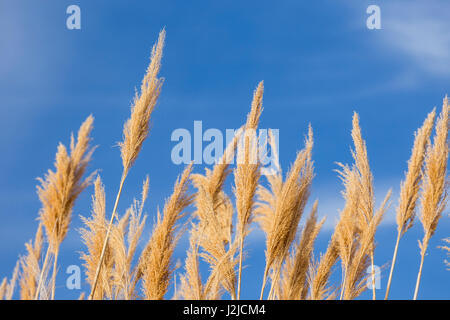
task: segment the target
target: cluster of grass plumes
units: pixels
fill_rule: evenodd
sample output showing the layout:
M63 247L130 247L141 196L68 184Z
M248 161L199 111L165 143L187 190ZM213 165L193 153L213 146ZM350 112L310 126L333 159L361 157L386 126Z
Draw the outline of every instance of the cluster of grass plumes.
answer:
M58 146L55 163L55 171L49 170L44 179L39 179L41 185L37 187L39 198L42 204L39 218L45 229L48 246L35 294L36 300L39 296L43 281L43 275L46 271L49 255L53 254L53 270L51 290L51 298L54 298L55 292L55 286L59 248L68 231L73 207L77 198L84 189L90 184L92 174L83 180L86 169L90 161L94 148L90 149L90 136L93 126L93 117L89 116L85 122L80 127L76 145L73 135L71 139L70 150L70 155L63 143Z
M390 190L377 209L375 203L374 178L369 165L369 152L363 137L358 114L354 113L351 134L353 141L352 164L337 163L337 175L342 180L344 204L325 252L316 255L314 246L325 220L319 218L319 202L315 201L307 218L302 219L308 203L315 173L313 158L314 140L312 126L308 128L303 148L297 154L287 174L283 175L278 159L276 141L271 131L267 141L258 140L255 135L263 109L263 81L256 88L246 120L226 149L222 158L203 173L195 173L193 164L185 166L162 210L155 213L156 218L150 234L144 233L147 220L144 207L150 190L148 177L144 180L140 200L134 200L123 215L117 211L127 175L134 164L149 133L151 115L157 103L163 81L159 76L165 37L163 29L152 51L150 63L123 129L123 141L119 143L123 168L110 216L107 210L108 199L100 176L86 173L94 148L90 147L93 117L89 116L80 129L76 140L72 137L69 150L61 144L57 150L55 168L39 181L38 194L42 207L39 213L39 224L34 240L26 243L26 254L20 258L10 279L4 278L0 283L0 299L12 299L17 286L21 299L55 299L59 249L69 229L75 201L92 181L95 175L91 214L80 218L84 226L79 231L85 249L79 256L83 262L85 279L91 290L79 299L133 300L138 299L241 299L245 254L245 241L255 221L266 235L265 263L261 278L260 298L290 300L356 299L372 284L372 297L376 300L374 267L377 230L389 207ZM386 300L392 281L400 240L418 218L423 226L424 235L420 243L420 266L413 298L417 298L426 253L446 205L448 182L447 178L449 106L445 97L442 110L435 124L436 112L432 111L416 133L408 168L401 186L397 209L397 237L387 285ZM182 233L189 233L189 245L183 267L174 263L174 252ZM263 172L257 155L257 144L269 148L275 163L275 170ZM232 195L226 193L226 182L232 172L234 177ZM144 237L148 239L140 251L139 244ZM255 293L259 288L244 288ZM236 156L236 166L229 165ZM444 245L442 249L450 252L449 247ZM435 127L434 140L430 138Z

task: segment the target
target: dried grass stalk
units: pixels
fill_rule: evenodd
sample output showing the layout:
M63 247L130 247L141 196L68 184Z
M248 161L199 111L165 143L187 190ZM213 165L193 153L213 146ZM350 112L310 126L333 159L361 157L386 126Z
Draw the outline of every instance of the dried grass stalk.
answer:
M449 110L448 97L445 97L441 113L436 124L436 132L433 140L433 144L428 147L425 160L425 169L421 196L420 200L421 206L421 211L420 220L423 226L424 232L424 236L421 242L419 240L419 245L421 252L421 260L413 299L416 301L420 284L424 259L428 247L429 241L435 232L439 221L446 206L448 185L447 174L447 167L449 148L448 141L449 119Z
M308 282L307 276L311 261L314 247L314 243L325 221L324 217L319 223L317 220L317 207L318 203L317 200L314 204L309 217L302 232L300 240L295 246L290 257L287 258L284 266L281 283L279 298L285 300L305 300L308 294Z
M192 225L190 241L190 246L185 262L185 273L180 277L181 287L179 293L179 297L186 300L205 300L206 296L200 273L199 264L199 250L196 238L198 236L194 234L196 230L194 225L193 227Z
M242 272L243 252L244 240L248 232L248 227L252 221L254 202L254 198L260 175L260 165L258 155L256 131L259 123L259 119L262 112L262 103L264 87L261 81L254 93L253 100L251 106L251 110L247 117L247 120L244 129L243 143L239 145L238 152L236 169L234 171L235 183L234 192L236 199L237 223L237 238L239 242L239 269L238 280L237 299L240 299L241 280Z
M192 225L195 230L198 245L203 251L199 254L209 265L211 270L217 269L220 264L220 269L221 273L217 275L217 280L231 296L234 300L236 297L236 280L235 267L237 262L234 256L236 248L232 244L231 236L233 227L232 223L233 207L230 200L222 190L213 200L213 195L208 191L214 188L214 182L211 178L211 172L207 172L206 176L200 175L193 175L192 179L197 191L195 199L195 204L197 208L195 215L198 217L199 221L197 225Z
M431 132L433 128L435 116L435 110L433 110L427 117L422 126L415 134L415 138L411 156L408 162L408 170L405 176L405 180L401 184L399 204L397 208L396 223L397 221L397 238L395 247L385 296L385 300L387 300L389 295L393 273L395 265L399 244L401 238L413 225L416 213L416 204L419 196L419 192L422 179L423 166L426 150L429 143Z
M353 120L352 137L355 149L351 151L355 162L352 167L338 163L341 168L338 172L345 187L343 194L346 203L335 231L335 239L342 266L343 273L340 299L353 299L360 295L366 288L366 270L369 265L371 266L372 291L373 299L376 300L375 289L374 256L375 245L374 241L376 231L387 209L387 203L391 194L390 190L377 213L374 215L374 202L373 179L369 164L365 142L362 137L358 114L354 113Z
M0 300L12 300L14 294L15 286L16 283L19 275L19 271L20 265L19 261L18 261L15 266L11 279L8 283L6 276L3 280L0 285Z
M27 252L26 256L20 259L21 270L19 279L20 289L20 300L31 300L35 299L37 286L39 280L40 270L39 264L41 257L44 239L43 234L43 229L42 224L39 224L38 229L35 236L34 242L31 241L25 244Z
M300 219L309 196L309 190L313 177L313 164L311 157L313 142L313 136L311 127L310 127L304 150L298 153L295 161L287 175L286 180L282 182L281 172L277 173L274 177L268 179L271 190L259 185L257 192L258 198L258 205L256 211L258 216L257 219L266 235L266 264L260 298L262 299L267 278L269 271L273 269L273 276L269 299L273 292L275 285L278 281L281 267L289 251L289 249L295 237Z
M343 285L343 299L349 300L357 297L367 288L367 269L373 261L372 256L374 245L373 241L377 229L388 207L388 202L391 195L391 191L389 191L379 209L364 228L359 231L357 249L353 251L350 260L345 269L345 275ZM373 277L372 279L372 284L374 284Z
M111 239L111 245L114 249L114 268L113 273L114 293L115 299L121 299L128 300L136 298L135 289L137 270L133 269L132 265L136 250L145 225L146 216L143 216L143 209L148 193L149 181L147 176L143 186L141 201L134 200L133 205L128 209L126 213L113 228Z
M150 62L145 75L142 81L140 95L136 93L131 111L131 117L125 122L123 130L123 141L119 143L123 165L124 173L129 170L137 158L144 142L148 135L151 115L153 111L160 93L163 82L158 76L160 69L165 37L165 29L160 32L157 43L153 47L151 55Z
M201 255L199 252L199 241L202 237L201 233L204 232L200 230L198 225L193 224L191 229L190 246L185 263L185 272L181 277L181 283L180 298L188 300L217 300L221 298L222 294L222 286L225 287L224 282L224 276L226 277L229 270L229 262L231 258L231 251L229 251L218 261L210 261L210 269L211 271L205 284L203 284L200 273L199 264L200 263L199 259ZM207 259L204 253L203 257ZM235 248L232 253L234 255ZM234 269L233 271L234 277L235 277Z
M367 228L374 215L374 200L375 202L373 187L373 177L370 169L367 151L366 144L362 137L358 114L355 111L353 118L352 138L354 143L354 150L351 152L355 162L355 166L357 171L361 196L359 204L359 211L358 216L361 229ZM375 247L373 238L370 255L372 271L374 270L374 253ZM372 290L373 300L376 300L375 273L372 272Z
M346 278L350 264L357 251L359 238L362 230L359 228L363 227L358 223L358 214L359 204L361 200L361 196L359 188L358 175L357 171L355 167L351 168L340 164L341 168L338 172L345 188L342 194L345 200L345 206L341 213L341 216L335 230L335 236L336 246L341 262L343 277L342 276L341 298L342 300L345 290Z
M197 190L194 201L196 208L194 216L198 219L198 223L193 225L193 229L192 237L196 237L195 243L202 248L203 252L201 255L208 263L212 271L218 268L219 261L223 261L225 256L229 258L226 262L221 263L222 274L215 276L218 283L222 285L229 293L233 299L236 298L236 277L234 269L236 262L234 258L234 252L231 252L232 245L233 221L232 222L233 208L231 202L228 196L222 191L226 178L230 172L228 159L233 155L236 149L240 134L234 137L232 142L228 145L222 158L219 162L215 164L212 171L207 168L205 175L197 174L192 175L192 181Z
M184 214L184 211L192 202L193 197L187 193L189 178L192 168L191 163L184 171L176 183L173 192L171 196L164 206L163 215L158 212L158 218L151 237L141 257L142 282L144 298L151 300L162 300L167 291L173 269L171 265L172 255L179 236L177 233L178 228L177 223Z
M0 300L3 300L7 289L8 281L7 283L7 279L8 278L4 277L0 285Z
M193 299L198 300L219 298L221 284L232 297L236 298L236 277L234 269L236 262L234 258L234 252L230 252L233 229L233 223L232 219L233 208L228 196L221 190L230 171L229 166L235 152L242 130L238 130L237 134L227 147L222 158L214 165L213 170L206 169L205 174L192 174L191 179L197 190L194 200L196 208L194 215L198 222L192 223L189 252L185 262L185 273L181 278L181 288L179 295L185 299ZM199 259L200 255L208 263L212 271L206 285L202 285L200 274L194 274L199 271ZM217 272L219 263L221 267L221 274ZM199 252L201 247L203 253Z
M113 222L116 216L116 212L126 178L130 169L136 160L144 142L148 135L150 122L150 118L159 96L163 80L157 77L160 69L165 36L164 28L160 33L157 43L153 47L149 66L142 82L140 95L136 94L132 108L130 118L125 122L123 132L123 141L119 143L123 166L123 170L118 191L102 249L102 251L97 268L91 293L88 299L92 299L95 293L99 275L103 264L102 263L111 231Z
M106 203L104 187L99 176L94 181L95 192L92 198L92 215L90 218L80 217L85 227L80 229L81 237L88 250L81 254L81 258L84 262L84 266L86 269L86 279L92 289L96 273L97 266L99 262L107 229L107 222L105 217L106 211ZM112 271L114 263L113 256L114 248L109 244L105 252L103 262L103 267L99 276L98 286L93 299L100 300L106 298L111 298L113 294L111 285Z
M48 254L52 252L54 259L51 294L51 298L54 299L57 263L59 248L67 233L71 219L72 209L76 200L79 195L90 183L92 175L83 180L83 176L90 161L94 148L90 148L91 139L90 134L92 130L94 118L90 115L82 125L79 130L76 144L72 134L70 148L70 155L65 146L61 144L58 147L55 164L55 171L49 170L44 179L39 179L41 185L36 188L42 205L39 218L45 229L47 239L49 244L38 284L35 299L37 299L43 281L42 277L48 261Z
M325 300L334 295L334 290L329 284L329 279L332 273L334 267L339 257L338 251L336 247L336 243L332 238L324 254L321 254L319 261L312 263L310 269L308 273L309 291L309 300Z

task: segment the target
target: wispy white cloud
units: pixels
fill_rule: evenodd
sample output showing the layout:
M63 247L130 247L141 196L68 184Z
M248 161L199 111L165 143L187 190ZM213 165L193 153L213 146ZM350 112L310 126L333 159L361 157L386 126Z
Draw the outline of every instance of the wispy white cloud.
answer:
M438 0L422 1L413 0L411 1L401 1L389 2L380 4L382 12L382 21L383 35L381 39L386 44L385 53L390 55L395 54L400 55L399 58L405 58L404 62L408 64L410 72L413 70L433 76L450 76L450 19L448 19L448 13L450 10L450 2Z

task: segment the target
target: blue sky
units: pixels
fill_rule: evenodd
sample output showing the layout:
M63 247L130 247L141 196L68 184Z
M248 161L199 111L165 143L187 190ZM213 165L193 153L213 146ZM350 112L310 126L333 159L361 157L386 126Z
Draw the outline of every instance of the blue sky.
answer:
M391 258L395 237L395 211L399 186L413 142L413 134L433 107L440 107L450 83L450 21L447 14L450 9L448 1L355 0L287 1L276 3L272 1L88 1L50 1L0 0L0 94L2 98L0 124L0 143L3 155L0 159L0 277L9 276L19 255L24 253L24 243L33 237L37 224L36 219L40 206L35 190L36 179L52 166L58 142L68 143L70 135L90 113L95 116L94 142L98 146L90 170L99 169L106 187L109 210L120 178L121 162L116 142L120 141L123 123L128 116L135 86L139 85L147 65L151 48L160 30L165 26L167 34L161 75L166 79L153 117L151 133L128 179L119 209L121 213L139 193L141 183L147 173L150 177L150 195L146 210L152 223L157 208L162 206L182 168L171 162L171 132L178 128L193 129L194 120L202 120L204 128L237 128L242 124L249 109L253 90L261 79L265 81L264 108L260 127L280 129L280 160L285 171L300 148L309 122L314 129L315 139L314 157L316 173L311 200L318 199L320 215L328 216L327 223L317 242L317 254L325 249L339 209L344 205L339 194L342 188L334 170L336 161L350 163L351 119L353 111L359 112L375 181L377 203L390 187L394 190L393 203L377 236L376 264L384 266ZM450 275L443 264L444 252L436 247L450 234L450 221L447 210L432 241L425 263L419 298L428 299L450 299ZM417 224L402 240L391 294L391 298L411 298L419 265L418 239L422 237L421 225ZM80 264L79 253L83 248L77 230L81 225L78 215L89 215L91 187L80 198L75 207L72 227L62 247L57 296L61 298L78 297L79 293L65 289L65 269L72 264ZM264 237L255 227L249 239L242 298L258 298L264 266ZM66 30L66 8L72 4L81 6L82 30ZM382 30L368 30L366 8L371 3L381 7ZM175 255L183 261L187 243L183 237ZM379 296L383 295L388 269L384 269ZM143 237L148 240L151 223ZM195 166L195 172L203 172L202 166ZM231 191L231 178L226 190Z

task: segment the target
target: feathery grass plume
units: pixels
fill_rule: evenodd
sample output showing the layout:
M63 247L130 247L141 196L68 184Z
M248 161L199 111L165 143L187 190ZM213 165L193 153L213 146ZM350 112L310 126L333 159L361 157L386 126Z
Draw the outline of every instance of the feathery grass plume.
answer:
M83 176L90 161L93 152L95 148L90 148L91 139L90 134L92 130L94 118L90 115L81 126L79 130L76 144L72 134L70 148L70 155L63 144L59 144L55 164L55 171L49 170L44 179L39 178L40 184L37 188L37 192L42 205L39 218L45 229L48 242L48 247L38 284L35 299L37 299L43 279L42 278L48 259L49 254L53 253L53 272L51 290L51 299L54 299L56 274L57 270L57 263L59 248L67 233L71 219L72 209L76 200L79 195L90 183L92 175L83 180Z
M170 281L171 275L173 270L171 266L172 255L177 241L179 237L177 223L184 214L184 210L192 203L193 196L189 195L187 190L190 176L192 169L192 163L186 167L181 176L175 184L173 193L164 206L163 215L158 212L158 218L151 237L145 249L141 258L142 264L142 287L145 298L151 300L162 300L167 291Z
M235 279L236 275L234 269L230 269L230 264L236 265L237 261L234 257L236 250L237 250L236 243L233 243L229 250L223 256L220 260L214 260L214 263L211 263L210 274L204 286L204 293L205 297L209 300L218 300L222 298L223 292L222 287L228 291L229 285ZM205 259L204 253L202 255Z
M7 283L7 279L8 278L4 277L0 285L0 300L3 300L7 289L8 281Z
M198 225L192 224L190 240L190 247L185 262L185 273L180 277L181 287L179 295L182 299L189 300L219 300L222 294L221 287L221 277L223 277L223 270L221 270L221 261L210 265L211 271L206 283L203 284L200 273L199 264L199 258L200 256L198 243L202 232ZM225 255L222 259L222 261L228 261L229 259L228 255Z
M206 176L200 175L193 175L192 180L194 185L198 190L195 197L195 204L197 209L195 214L199 219L198 225L192 225L197 231L197 242L203 251L199 254L209 265L212 271L220 265L221 273L217 275L218 280L229 293L232 298L236 299L236 281L235 266L237 262L234 256L236 248L232 243L231 239L232 233L232 223L233 207L230 200L222 190L213 200L213 195L209 191L214 188L214 181L211 180L211 171L207 171Z
M319 223L317 220L317 207L318 203L317 200L314 204L309 217L302 232L300 240L295 246L291 256L287 258L284 266L281 283L279 298L283 300L305 300L308 294L308 285L307 276L311 260L314 247L314 243L325 221L324 217Z
M193 224L193 228L200 229L201 233L197 232L197 245L203 249L203 253L200 254L209 264L212 270L218 266L218 262L223 260L225 256L229 257L228 261L221 264L222 274L218 275L218 280L230 294L232 298L236 298L236 276L234 270L236 263L232 249L232 242L231 238L233 230L232 218L233 212L233 208L229 197L222 191L223 185L229 172L229 161L225 158L231 156L235 151L240 134L234 137L232 142L228 145L222 158L213 168L213 170L206 169L205 175L197 174L190 176L194 186L197 190L194 203L196 207L195 216L199 221L197 225Z
M127 267L130 274L130 279L132 284L129 285L129 292L128 296L135 295L136 284L139 279L139 271L138 266L131 270L132 264L139 240L142 234L145 224L147 216L142 217L144 205L148 195L149 183L148 175L144 182L139 210L137 211L136 205L131 213L131 218L129 226L127 239L128 243L127 256ZM136 216L136 212L139 212L137 215Z
M126 243L127 229L131 213L131 210L127 210L125 214L112 226L111 235L109 242L111 248L113 248L112 252L113 258L113 268L110 281L112 288L112 299L117 300L119 299L124 300L128 300L128 295L127 297L129 283L128 274L126 274L127 247Z
M273 153L273 159L276 170L270 174L266 174L265 176L269 184L270 189L263 187L262 185L258 187L256 192L259 201L255 210L255 219L259 224L263 231L267 234L270 232L272 226L275 208L277 201L281 196L281 192L283 187L283 181L282 172L279 161L279 155L277 154L275 137L270 129L269 131L269 144Z
M211 218L210 223L217 221L219 228L218 230L215 228L208 227L208 233L200 234L199 243L201 244L202 248L207 248L205 242L205 238L208 238L207 243L209 243L210 247L207 251L200 254L211 267L211 274L214 274L214 270L217 270L217 275L215 275L219 284L221 283L224 289L229 293L232 299L236 299L236 276L235 267L238 262L235 256L237 249L237 242L232 242L233 224L233 206L231 201L224 192L222 195L221 205L216 208L219 219L217 220ZM216 234L214 229L218 231ZM215 239L212 241L208 240L210 239Z
M253 209L254 205L254 197L260 176L260 165L257 152L257 140L256 131L262 111L262 103L264 87L262 80L254 93L250 113L248 114L246 123L244 129L243 141L238 148L237 165L234 171L235 184L234 191L236 199L237 223L237 235L239 243L239 267L237 295L237 299L240 299L241 280L242 272L243 252L244 240L248 232L248 227L252 220Z
M201 300L218 296L220 282L227 289L231 296L235 295L236 289L236 277L234 273L234 259L229 259L225 266L220 280L218 275L210 276L207 285L203 286L200 275L194 273L198 272L199 246L203 248L203 256L210 265L211 270L217 269L218 261L222 261L223 257L227 254L231 244L231 237L233 230L232 219L233 209L229 199L222 190L226 178L230 172L229 165L234 155L242 130L238 130L234 138L227 147L222 157L214 166L212 170L206 169L205 174L191 174L191 180L198 191L195 195L194 202L196 209L194 216L199 220L197 224L192 223L190 242L190 248L185 263L185 273L180 280L181 284L180 296L189 299ZM200 236L199 229L207 235L212 234L214 237ZM210 285L214 279L214 286Z
M215 207L222 205L220 199L223 193L222 189L227 177L231 171L230 171L229 167L236 151L237 145L242 133L242 129L239 129L231 142L227 146L221 159L220 158L211 170L206 167L204 175L198 174L191 174L191 180L193 181L194 185L203 186L205 191L212 200ZM205 210L199 210L197 207L196 216L201 219L205 213ZM196 202L202 209L202 202L198 195L196 195Z
M25 244L27 252L27 256L20 258L21 270L19 278L20 290L20 300L32 300L35 298L37 285L39 278L40 273L39 262L41 258L41 254L43 246L44 237L43 236L43 228L40 222L35 237L34 242L29 242Z
M113 222L115 218L118 204L126 178L130 169L137 158L144 142L148 135L149 130L150 118L155 106L161 90L163 79L157 77L160 69L165 36L164 28L159 34L158 41L153 47L149 65L145 76L142 81L140 96L136 93L131 110L130 118L125 122L123 130L123 141L119 143L121 154L123 169L118 191L103 245L101 254L94 279L94 281L89 299L92 299L95 293L99 275L102 267L102 263L112 227Z
M332 239L329 244L324 254L321 254L319 261L312 265L309 274L309 300L324 300L328 298L332 293L332 289L329 284L329 279L332 273L334 267L339 257L337 248L336 241Z
M228 234L231 233L232 226L230 214L219 214L216 209L222 209L220 213L229 213L229 211L223 209L231 206L229 199L222 190L226 179L230 172L229 167L229 163L226 159L229 155L234 154L240 134L239 133L227 147L222 158L214 165L213 170L205 169L205 174L192 174L191 179L194 185L199 191L195 196L195 202L196 208L195 215L206 227L208 219L213 218L219 220L221 225L227 227L222 231ZM231 242L231 236L227 236L225 240L229 243Z
M115 249L113 250L114 262L113 279L114 287L114 297L127 300L135 298L135 289L137 270L132 268L133 259L141 236L145 225L146 216L142 217L144 205L148 194L149 181L148 176L144 182L140 203L135 199L132 206L128 209L126 213L113 228L111 239L111 247Z
M309 293L307 297L308 300L331 300L335 299L337 295L336 292L337 289L333 286L328 284L328 280L332 272L332 270L338 258L338 254L333 241L330 241L329 245L325 253L320 255L319 259L314 259L314 253L312 253L311 258L310 264L307 275L307 279L309 287Z
M255 210L255 221L258 222L261 228L266 235L266 247L267 245L268 237L272 232L276 216L276 210L279 200L282 196L283 186L283 180L282 171L279 162L279 157L276 152L275 139L272 132L269 130L269 144L274 156L274 162L277 169L273 174L266 174L265 176L269 184L269 188L259 185L256 192L258 201ZM260 299L262 299L266 282L270 267L267 267L267 261L268 251L266 248L266 266L263 278L263 282ZM296 154L298 159L300 153Z
M137 158L144 142L148 135L149 131L150 118L155 106L161 90L163 79L157 77L161 66L161 61L165 37L165 29L160 32L158 40L152 50L150 63L145 76L142 81L140 96L136 93L131 111L131 117L125 122L123 132L123 141L119 143L123 165L125 173L131 167Z
M13 294L14 296L15 285L17 281L19 274L19 270L20 264L18 260L15 267L10 281L8 282L7 278L5 277L0 285L0 300L12 300Z
M415 138L411 156L408 162L408 170L405 176L405 180L401 182L401 187L399 203L397 210L396 220L397 224L397 237L386 291L385 300L389 299L388 298L394 269L400 240L407 230L411 228L414 222L416 205L419 196L419 192L422 178L422 170L426 152L434 122L435 116L435 109L426 118L421 128L418 129L415 134Z
M84 262L84 266L86 269L86 279L92 288L94 282L95 274L102 250L107 228L107 222L105 217L106 207L106 203L104 187L102 183L99 175L94 182L95 193L92 197L92 216L89 218L81 216L81 219L85 227L80 229L81 237L88 250L81 254L81 258ZM97 300L100 300L106 297L111 298L113 293L111 284L112 274L112 269L114 264L113 255L114 249L108 244L103 262L103 267L99 277L99 281L97 289L93 298Z
M448 97L444 98L442 110L436 124L436 131L432 145L428 146L426 155L422 191L420 200L421 204L421 211L420 220L423 226L424 232L424 236L421 243L419 240L419 245L421 252L421 260L414 295L414 300L418 299L417 298L421 277L424 259L430 239L435 232L438 223L446 206L448 185L447 174L447 167L449 148L448 141L449 119L449 110Z
M331 289L327 283L332 273L332 270L339 258L341 261L343 277L342 276L341 297L343 296L346 270L356 250L359 231L356 217L360 199L360 191L358 187L356 167L350 168L349 166L338 163L342 170L337 170L344 187L342 194L345 201L345 205L341 213L326 251L321 257L318 265L311 276L310 297L311 300L322 300L327 298L330 294Z
M371 266L372 260L372 254L374 246L374 239L376 231L388 207L388 202L392 192L389 190L379 209L371 218L368 224L365 224L362 229L359 230L357 249L354 251L346 268L343 286L343 299L349 300L357 297L367 288L367 279L369 276L366 272L368 267Z
M366 268L370 265L372 270L371 274L373 291L372 292L374 301L376 299L375 290L374 256L375 242L375 232L381 221L387 208L387 202L391 196L391 191L389 191L377 213L374 216L374 202L373 179L368 160L366 145L362 137L358 114L354 113L353 119L352 136L355 149L351 151L355 162L353 166L351 167L338 163L342 169L338 171L345 187L343 194L346 201L346 204L342 213L340 222L336 228L336 238L339 255L341 259L343 276L341 291L341 299L352 299L358 296L367 286L363 284L366 277Z
M343 210L342 210L340 219L336 227L334 240L336 241L336 247L341 261L342 269L342 277L341 294L340 298L342 299L345 291L345 285L347 281L346 277L347 277L349 267L358 249L358 241L362 230L360 228L366 228L358 224L358 214L359 204L361 200L361 196L359 188L357 168L340 164L341 170L337 170L342 181L345 189L342 193L345 200L345 205Z
M374 214L374 203L373 178L370 168L367 152L366 144L362 137L358 114L355 112L353 116L352 138L354 143L354 150L352 150L352 154L359 177L359 186L361 193L361 198L359 203L360 207L358 216L359 216L360 229L366 228L369 224ZM375 272L372 272L372 290L373 300L376 300L375 276ZM373 271L374 269L374 243L373 243L370 256L371 258L371 265Z
M203 300L205 299L203 286L199 268L199 259L198 246L195 233L196 231L195 226L192 226L190 240L190 245L185 262L185 273L180 277L181 287L179 293L180 297L186 300Z
M290 245L294 241L300 219L309 196L309 189L314 175L313 170L313 164L311 157L313 142L313 136L312 129L310 126L308 136L305 140L305 147L302 151L298 153L295 161L287 175L286 180L282 183L281 172L276 174L274 178L268 179L271 189L271 191L260 185L257 190L258 200L258 204L255 211L258 216L257 219L266 235L266 264L261 292L261 300L263 295L269 270L273 270L273 276L269 299L279 279L282 264L289 252Z
M14 269L12 277L9 283L5 298L7 300L12 300L14 293L16 283L19 275L19 272L20 264L18 260Z
M332 289L329 284L329 279L332 273L334 267L339 258L339 248L338 244L339 232L343 227L341 225L346 223L346 217L341 212L340 218L335 228L328 246L324 254L321 254L319 261L314 261L314 262L309 271L309 300L323 300L328 299L332 294ZM350 210L344 210L344 212L348 212Z
M206 169L205 175L199 174L192 174L191 179L194 186L198 191L195 196L194 202L196 209L194 216L199 220L197 224L192 225L194 229L201 229L203 233L194 232L197 236L196 245L201 247L203 251L200 255L197 249L192 248L191 251L196 252L206 260L210 266L211 270L216 270L220 269L214 277L218 279L214 280L222 285L229 293L232 298L236 299L236 276L234 270L236 263L234 256L235 247L232 243L233 221L232 222L233 208L228 196L222 191L226 178L230 172L229 167L230 161L233 157L243 130L239 129L233 139L227 147L222 157L214 166L212 170ZM255 119L254 110L248 116L249 119ZM256 120L249 120L251 126ZM192 263L192 259L186 262Z

